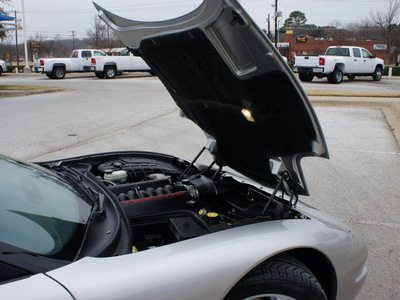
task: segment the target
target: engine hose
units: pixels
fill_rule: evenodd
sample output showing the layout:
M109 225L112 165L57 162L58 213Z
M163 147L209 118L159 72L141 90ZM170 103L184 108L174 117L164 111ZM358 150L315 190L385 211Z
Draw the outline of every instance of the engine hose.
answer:
M238 192L238 187L236 184L225 182L211 182L203 184L202 184L196 187L195 199L200 200L209 200L217 198L219 196L230 193L234 192Z

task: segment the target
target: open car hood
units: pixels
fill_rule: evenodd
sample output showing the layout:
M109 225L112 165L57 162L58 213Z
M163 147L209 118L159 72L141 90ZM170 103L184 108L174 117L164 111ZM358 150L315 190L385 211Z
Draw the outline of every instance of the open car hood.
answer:
M287 65L268 39L236 1L226 0L205 0L198 8L186 15L175 19L157 22L144 22L129 20L118 16L95 4L100 16L127 47L143 58L161 80L185 115L199 126L209 138L208 149L213 155L218 165L225 165L263 184L276 185L283 175L288 176L286 187L297 194L308 194L300 165L301 158L307 156L328 157L327 147L317 118L307 97Z

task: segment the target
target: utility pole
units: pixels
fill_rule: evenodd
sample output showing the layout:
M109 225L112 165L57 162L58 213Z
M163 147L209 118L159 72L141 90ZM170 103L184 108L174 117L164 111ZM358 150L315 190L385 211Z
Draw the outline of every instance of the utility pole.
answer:
M267 18L268 28L268 38L271 39L271 35L270 20L270 14L268 14L268 20Z
M76 31L71 31L72 35L73 43L73 50L75 50L75 35Z
M277 29L278 24L277 19L278 21L278 0L275 0L275 46L277 50L278 48L278 39L277 41L278 37L278 27Z
M19 57L18 40L18 31L16 28L15 32L16 48L17 64L16 73L20 72L19 71ZM17 29L17 11L15 11L15 25Z
M108 40L108 48L110 48L111 50L110 39L110 28L111 27L107 26L107 30Z

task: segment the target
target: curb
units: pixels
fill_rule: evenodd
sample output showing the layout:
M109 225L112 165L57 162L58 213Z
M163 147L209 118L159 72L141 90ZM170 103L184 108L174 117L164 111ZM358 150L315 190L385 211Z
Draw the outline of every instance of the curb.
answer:
M0 98L13 97L17 97L33 95L48 93L51 93L68 91L70 89L65 88L55 87L53 88L45 87L42 89L27 91L0 91Z
M385 117L389 124L390 128L393 132L399 146L400 146L400 98L387 98L355 97L348 97L344 98L329 96L322 97L314 96L309 96L309 99L313 106L318 107L344 107L367 108L374 108L381 109Z
M350 91L336 90L329 90L309 89L305 89L306 94L310 97L314 96L329 97L349 97L354 98L352 97L374 98L400 98L400 93L384 92L380 92L358 91L354 91L348 90Z

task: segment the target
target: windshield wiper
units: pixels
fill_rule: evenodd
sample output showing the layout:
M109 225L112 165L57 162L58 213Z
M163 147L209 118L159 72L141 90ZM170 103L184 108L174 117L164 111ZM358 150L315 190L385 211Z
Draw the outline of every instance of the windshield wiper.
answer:
M88 188L87 191L90 192L91 196L91 197L95 202L96 204L94 208L96 209L94 210L97 214L101 214L102 216L106 217L105 209L104 205L105 199L105 195L101 193L98 192L92 188Z
M78 259L85 245L86 240L90 229L97 217L99 216L104 219L105 218L107 218L106 213L105 204L104 206L105 200L105 195L98 192L91 188L88 188L88 191L90 191L94 197L92 197L95 203L93 207L89 216L82 242L78 250L74 260Z

